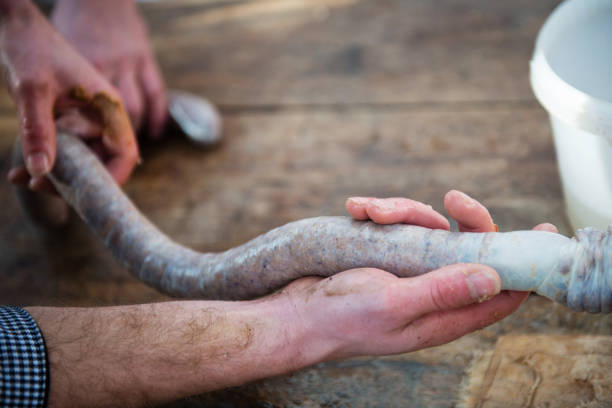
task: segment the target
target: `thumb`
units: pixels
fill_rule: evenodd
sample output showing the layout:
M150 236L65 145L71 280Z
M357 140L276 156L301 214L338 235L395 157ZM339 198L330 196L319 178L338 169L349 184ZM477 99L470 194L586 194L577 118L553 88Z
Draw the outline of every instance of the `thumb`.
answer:
M42 95L32 92L28 92L19 96L17 103L20 119L21 142L23 155L25 164L28 171L32 177L41 177L48 173L51 169L55 160L56 146L56 132L53 114L53 104L50 95Z
M485 265L473 264L457 264L447 266L414 278L402 279L398 288L399 296L405 296L404 304L409 304L413 319L429 313L455 309L486 300L498 294L501 289L501 282L497 273L491 268Z
M100 113L105 127L102 139L103 144L110 156L106 163L107 169L116 181L120 184L125 182L139 160L139 155L137 142L130 123L129 117L120 100L114 98L110 95L104 92L97 92L93 97L90 104Z

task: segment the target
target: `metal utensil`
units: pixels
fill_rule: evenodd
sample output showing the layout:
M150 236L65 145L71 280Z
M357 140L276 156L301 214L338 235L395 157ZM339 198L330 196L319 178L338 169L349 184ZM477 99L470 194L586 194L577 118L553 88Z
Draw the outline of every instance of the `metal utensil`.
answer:
M168 93L168 109L171 117L188 139L198 145L204 147L213 145L217 143L221 140L222 132L222 123L219 112L213 104L206 99L184 91L170 90Z

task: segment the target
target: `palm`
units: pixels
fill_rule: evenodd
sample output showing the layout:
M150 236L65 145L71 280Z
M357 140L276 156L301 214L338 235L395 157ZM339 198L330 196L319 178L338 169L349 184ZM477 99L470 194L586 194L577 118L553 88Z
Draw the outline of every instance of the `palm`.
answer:
M316 335L333 343L332 359L361 355L394 354L446 343L475 330L496 322L514 311L526 297L528 293L507 291L500 293L500 279L494 270L484 265L456 264L412 278L401 278L379 269L367 268L349 270L327 278L311 277L297 280L284 289L283 293L296 314L296 319L314 330ZM347 200L347 209L354 218L389 224L406 222L431 228L449 229L448 222L430 207L410 200L397 198L391 199L356 198ZM461 193L452 191L446 195L445 204L448 213L456 219L462 231L484 232L493 231L496 227L485 207ZM535 228L556 231L553 225L543 224Z

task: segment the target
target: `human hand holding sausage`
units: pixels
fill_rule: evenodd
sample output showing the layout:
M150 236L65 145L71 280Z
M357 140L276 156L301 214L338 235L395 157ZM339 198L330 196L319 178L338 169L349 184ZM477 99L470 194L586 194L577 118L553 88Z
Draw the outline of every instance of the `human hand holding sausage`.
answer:
M323 279L316 277L303 278L287 286L282 292L295 315L297 325L309 328L310 335L321 340L317 344L335 359L361 355L379 355L401 353L446 343L502 319L517 309L529 292L500 291L500 278L491 267L474 264L457 264L444 267L417 277L401 278L379 269L368 268L351 270ZM429 206L403 198L382 199L358 197L347 200L346 209L355 219L372 221L383 224L405 223L438 229L450 229L448 221ZM496 227L486 208L463 193L452 191L445 196L445 209L457 222L461 231L482 232L496 231ZM540 224L535 229L556 232L556 228L550 224Z
M0 25L0 40L1 64L5 70L7 86L16 104L19 115L24 165L13 168L9 173L9 180L15 184L27 185L36 190L48 190L52 187L44 177L53 166L56 155L56 125L86 140L89 146L98 154L113 177L120 183L126 182L138 159L138 148L129 120L117 91L80 55L57 33L40 12L29 1L5 3L4 15Z

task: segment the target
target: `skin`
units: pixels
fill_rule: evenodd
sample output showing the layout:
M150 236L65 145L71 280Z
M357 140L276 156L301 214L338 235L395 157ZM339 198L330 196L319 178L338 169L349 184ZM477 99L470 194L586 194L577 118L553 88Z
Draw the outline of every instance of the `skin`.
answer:
M382 270L369 268L349 270L328 278L314 277L299 279L277 293L255 301L231 302L201 301L86 309L28 307L41 328L49 351L50 381L49 406L143 406L292 371L322 361L368 354L388 354L404 352L447 342L502 318L516 309L527 294L512 292L500 293L500 279L493 269L482 265L461 264L449 266L415 278L399 278ZM43 179L55 161L55 136L52 120L71 126L72 132L88 140L117 181L125 181L139 156L120 99L112 86L102 78L63 40L27 2L1 1L3 16L0 34L3 66L7 73L9 87L19 109L26 168L12 169L10 180L42 189ZM436 215L422 209L416 215L399 202L389 209L384 200L379 203L388 221L422 223L427 225ZM474 219L459 220L460 224L481 228ZM362 208L369 216L379 210L362 203ZM24 39L25 47L9 42L10 37ZM84 123L74 115L76 110L89 120ZM132 108L133 122L138 123L138 109Z
M30 1L22 0L17 1L1 0L0 39L0 64L5 74L5 81L18 110L24 164L11 169L8 176L12 183L40 191L53 191L52 186L45 178L54 164L56 156L56 126L84 139L99 156L114 179L120 183L125 182L139 159L137 143L120 95L110 83L56 31Z
M111 83L116 87L129 114L133 127L138 132L145 124L150 137L159 139L167 119L167 98L165 86L151 47L146 27L134 1L118 0L59 0L54 8L51 19L55 27L74 48L83 56Z
M228 302L218 301L188 301L88 309L33 307L27 308L41 328L48 348L50 367L49 407L150 406L187 396L241 384L270 376L284 374L325 361L367 355L384 355L408 352L449 342L463 335L493 323L513 312L528 295L523 292L500 291L500 279L493 269L483 265L460 264L447 266L418 277L401 278L379 269L363 268L345 271L328 278L310 277L297 280L275 293L253 301ZM353 198L346 201L351 215L363 219L365 211L375 218L382 214L386 222L402 223L407 222L424 226L440 223L443 218L425 205L406 199ZM475 210L455 191L447 194L446 210L459 215L457 224L484 232L492 230L490 217L482 205Z

